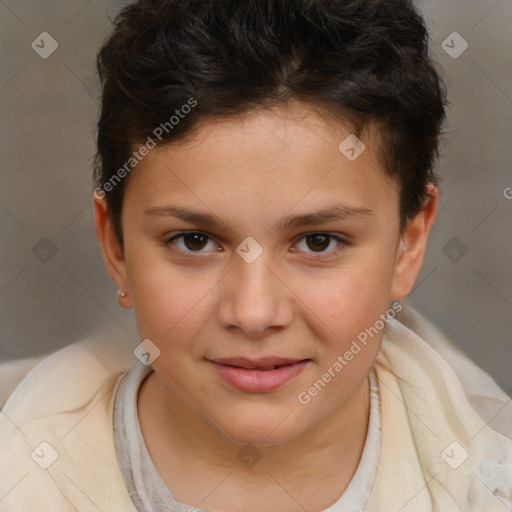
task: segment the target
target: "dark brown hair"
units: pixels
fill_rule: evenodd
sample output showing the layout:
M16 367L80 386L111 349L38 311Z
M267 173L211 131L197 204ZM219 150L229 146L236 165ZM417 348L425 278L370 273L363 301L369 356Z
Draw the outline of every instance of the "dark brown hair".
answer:
M136 145L152 143L160 145L183 139L208 118L227 117L254 109L280 105L294 98L318 107L328 115L350 125L357 136L370 125L378 126L379 152L383 168L399 184L401 228L419 212L426 197L426 184L439 182L434 169L447 100L444 84L429 55L429 37L423 18L409 0L140 0L125 7L116 18L112 33L99 52L97 62L103 88L94 171L95 189L106 197L109 212L120 243L123 248L121 213L127 174L135 164L133 152Z

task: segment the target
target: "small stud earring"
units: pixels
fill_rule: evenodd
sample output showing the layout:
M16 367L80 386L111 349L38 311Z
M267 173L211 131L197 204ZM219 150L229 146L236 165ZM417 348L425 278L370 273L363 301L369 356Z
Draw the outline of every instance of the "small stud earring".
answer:
M118 294L121 297L126 297L127 295L127 293L125 292L121 292L119 289Z

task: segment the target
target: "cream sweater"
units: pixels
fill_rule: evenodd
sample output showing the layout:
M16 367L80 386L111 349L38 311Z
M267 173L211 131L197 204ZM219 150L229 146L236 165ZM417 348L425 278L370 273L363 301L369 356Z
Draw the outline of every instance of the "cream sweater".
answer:
M408 306L387 325L375 369L380 393L382 434L380 460L375 482L365 512L458 512L496 512L512 510L512 401L491 378L457 349L430 323ZM113 402L120 379L134 364L133 346L102 334L65 347L49 355L0 364L1 405L5 404L0 415L0 512L137 512L123 481L116 457L113 435Z

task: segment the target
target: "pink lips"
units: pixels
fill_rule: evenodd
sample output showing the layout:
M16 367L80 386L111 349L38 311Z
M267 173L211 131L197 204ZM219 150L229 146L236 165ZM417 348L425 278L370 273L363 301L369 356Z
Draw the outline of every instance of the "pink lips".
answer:
M310 361L307 359L301 360L276 357L268 357L255 360L239 357L235 358L227 358L212 360L208 360L213 366L221 377L229 384L236 388L246 392L268 392L276 389L284 385L290 381L302 371Z

